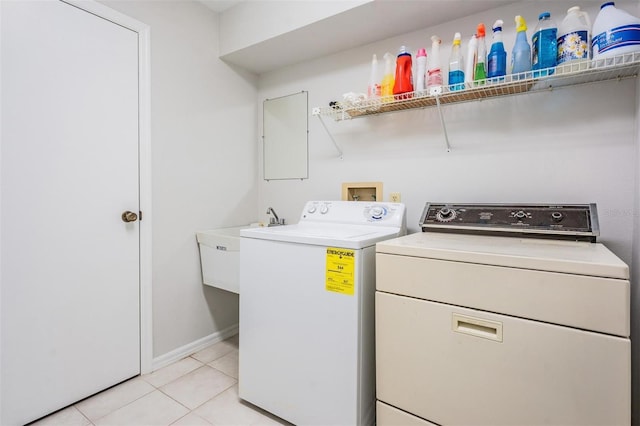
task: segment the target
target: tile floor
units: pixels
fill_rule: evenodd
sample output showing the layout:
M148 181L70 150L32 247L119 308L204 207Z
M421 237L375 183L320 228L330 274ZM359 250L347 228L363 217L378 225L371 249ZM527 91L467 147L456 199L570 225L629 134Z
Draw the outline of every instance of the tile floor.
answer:
M147 426L174 425L178 426L225 425L288 425L288 423L258 408L240 400L238 396L238 335L224 341L219 342L192 355L150 374L139 376L93 396L35 422L31 426L85 426L89 425L104 426Z

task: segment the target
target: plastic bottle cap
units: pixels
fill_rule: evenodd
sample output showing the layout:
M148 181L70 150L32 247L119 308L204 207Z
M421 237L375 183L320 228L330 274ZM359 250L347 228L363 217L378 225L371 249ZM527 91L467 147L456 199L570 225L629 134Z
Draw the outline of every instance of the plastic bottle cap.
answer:
M494 24L492 30L493 28L493 32L497 32L502 31L502 25L505 23L501 20L497 20Z
M426 51L424 48L420 48L418 51L418 52L416 56L419 57L424 57L422 56L426 57L427 56Z
M539 20L541 20L545 18L550 18L551 15L550 12L544 12L539 15Z
M525 20L522 16L518 15L515 18L517 32L526 31L527 29L526 21Z
M486 35L486 31L484 23L480 23L477 27L477 32L476 37L483 37Z
M607 2L601 5L601 9L602 9L608 6L615 6L615 2Z
M580 7L581 6L574 6L570 8L569 8L567 12L568 13L579 12L581 10Z
M461 34L458 32L456 32L454 36L453 45L460 45L461 43Z

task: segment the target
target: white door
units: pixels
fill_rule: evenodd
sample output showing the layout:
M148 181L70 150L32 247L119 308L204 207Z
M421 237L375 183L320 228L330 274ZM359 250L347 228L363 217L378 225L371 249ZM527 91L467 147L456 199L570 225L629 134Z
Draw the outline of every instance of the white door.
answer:
M139 290L139 222L124 222L121 216L124 211L139 212L138 166L138 33L60 1L1 1L2 46L1 239L2 325L1 403L1 425L24 424L140 373Z

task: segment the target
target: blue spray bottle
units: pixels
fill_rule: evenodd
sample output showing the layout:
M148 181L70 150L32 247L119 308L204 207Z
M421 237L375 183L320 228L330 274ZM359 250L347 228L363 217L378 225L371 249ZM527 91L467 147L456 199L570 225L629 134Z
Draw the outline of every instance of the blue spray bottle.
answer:
M463 70L463 57L461 51L461 33L455 32L449 63L448 83L450 90L461 90L465 88L464 82L465 80L465 74Z
M503 20L497 20L493 26L493 40L488 57L488 78L503 77L506 73L506 56L507 56L502 39L502 30Z
M517 35L516 36L516 40L512 52L512 63L511 61L512 68L511 73L514 74L524 73L530 71L532 67L531 60L531 48L528 42L526 33L527 29L526 22L522 16L519 15L515 17ZM526 74L524 75L518 75L514 76L514 79L525 78Z

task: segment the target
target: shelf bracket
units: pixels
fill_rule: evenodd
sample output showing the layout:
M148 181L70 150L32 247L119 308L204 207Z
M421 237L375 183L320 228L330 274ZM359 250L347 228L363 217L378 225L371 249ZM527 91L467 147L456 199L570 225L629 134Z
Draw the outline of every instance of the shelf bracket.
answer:
M442 128L443 130L447 152L451 152L448 135L444 118L441 106L440 100L441 88L440 89L440 93L432 93L435 97L436 102L437 106L437 110L438 110Z
M343 157L343 152L341 148L327 127L320 113L320 109L318 108L314 108L312 112L312 115L314 115L318 117L320 122L334 145L339 154L339 157L342 161Z

